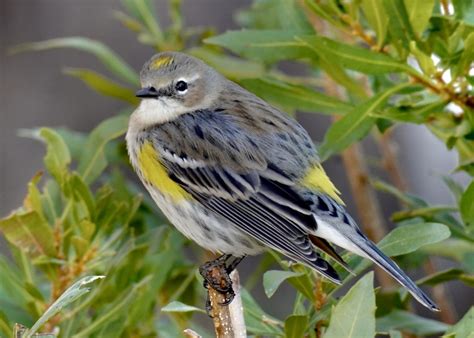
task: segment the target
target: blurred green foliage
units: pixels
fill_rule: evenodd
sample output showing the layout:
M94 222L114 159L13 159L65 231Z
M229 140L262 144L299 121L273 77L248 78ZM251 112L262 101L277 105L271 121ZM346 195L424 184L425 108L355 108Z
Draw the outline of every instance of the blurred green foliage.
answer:
M22 206L0 221L0 230L9 242L12 259L0 255L0 336L10 336L16 322L18 336L34 336L37 330L65 337L178 337L186 326L210 336L195 320L195 313L202 312L204 294L195 264L184 255L188 241L167 224L154 205L126 175L129 168L123 141L128 115L137 102L133 94L139 84L137 71L101 42L79 37L69 37L22 45L15 48L16 52L60 48L73 48L95 55L103 64L108 76L89 69L67 69L66 74L78 78L93 90L124 102L128 107L115 117L104 121L88 135L62 129L23 130L20 134L43 141L46 147L45 173L39 172L28 185L28 193ZM150 51L181 50L201 58L233 80L291 114L297 110L338 116L320 147L322 158L326 159L372 133L382 133L392 126L402 123L423 124L460 157L457 170L474 175L474 100L473 96L474 6L470 0L367 0L349 1L327 0L256 0L251 7L236 14L237 21L244 29L216 35L212 28L184 27L180 0L169 1L171 25L165 30L157 18L151 0L123 0L123 11L116 11L116 18L137 35L138 41L150 46ZM402 332L421 336L445 333L447 337L466 337L473 332L473 308L454 326L418 316L410 310L407 292L402 289L374 291L372 273L365 274L340 300L333 296L355 278L344 271L339 271L344 278L342 287L331 284L306 267L283 260L271 252L256 271L264 269L270 259L278 264L280 270L269 270L263 276L263 286L268 297L274 295L282 283L289 282L297 291L292 312L285 318L275 318L257 304L248 289L242 292L247 330L253 336L317 337L373 337L377 332L400 338ZM398 190L386 182L372 180L376 188L399 199L404 208L392 215L397 227L378 244L391 257L405 255L399 263L406 268L420 266L430 256L444 257L454 262L455 267L423 278L417 284L432 286L455 279L474 286L474 182L465 189L448 176L441 177L455 197L452 205L431 205L419 197ZM279 61L292 61L308 68L307 76L292 76L280 70ZM354 272L361 273L370 265L358 257L345 255ZM333 83L343 95L335 97L321 91L322 83ZM84 276L107 276L82 289Z

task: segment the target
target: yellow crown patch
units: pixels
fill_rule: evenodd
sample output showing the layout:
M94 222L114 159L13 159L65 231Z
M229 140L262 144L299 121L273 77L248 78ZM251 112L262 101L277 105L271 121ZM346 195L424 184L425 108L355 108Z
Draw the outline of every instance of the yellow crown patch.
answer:
M163 56L161 57L156 59L151 62L150 68L154 70L157 70L163 67L165 67L169 65L173 62L173 58L170 56Z

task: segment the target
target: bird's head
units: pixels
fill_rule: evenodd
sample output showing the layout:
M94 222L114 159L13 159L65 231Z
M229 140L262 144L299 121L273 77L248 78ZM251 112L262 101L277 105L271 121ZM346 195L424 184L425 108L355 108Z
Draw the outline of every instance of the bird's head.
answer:
M144 123L152 125L172 120L182 114L201 109L209 108L217 97L224 80L222 76L199 59L177 52L163 52L155 55L144 65L140 73L141 89L137 91L136 96L143 99L135 113Z

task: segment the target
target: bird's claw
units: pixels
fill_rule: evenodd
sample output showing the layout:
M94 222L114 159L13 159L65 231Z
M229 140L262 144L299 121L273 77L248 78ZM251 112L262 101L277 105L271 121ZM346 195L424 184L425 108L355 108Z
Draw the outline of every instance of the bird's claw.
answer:
M199 269L200 274L204 278L203 282L203 286L207 289L211 288L220 294L224 296L224 301L218 304L222 306L226 306L230 304L233 300L235 296L235 293L232 287L232 281L229 275L229 270L225 263L225 259L221 257L213 261L208 262L202 265ZM208 293L206 304L206 311L209 316L212 317L212 306L210 298Z

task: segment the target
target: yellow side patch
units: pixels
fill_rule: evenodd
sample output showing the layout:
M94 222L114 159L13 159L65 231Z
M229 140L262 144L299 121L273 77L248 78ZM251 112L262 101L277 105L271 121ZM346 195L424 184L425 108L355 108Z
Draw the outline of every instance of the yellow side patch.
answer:
M151 63L150 68L154 70L158 70L159 68L164 67L169 65L173 62L173 58L170 56L163 56L161 57L156 59Z
M318 164L309 169L304 177L302 181L302 185L308 188L320 191L326 194L342 205L345 205L341 198L339 196L340 192L334 185L329 178L320 164Z
M162 193L166 195L176 202L185 199L190 199L192 198L182 187L172 180L169 177L166 170L158 158L154 146L149 142L145 142L138 153L138 163L143 176L151 184Z

